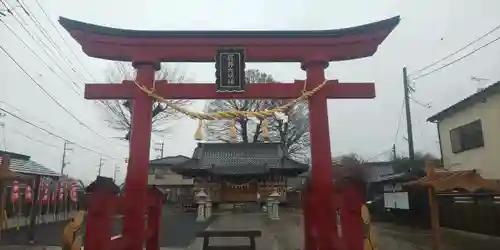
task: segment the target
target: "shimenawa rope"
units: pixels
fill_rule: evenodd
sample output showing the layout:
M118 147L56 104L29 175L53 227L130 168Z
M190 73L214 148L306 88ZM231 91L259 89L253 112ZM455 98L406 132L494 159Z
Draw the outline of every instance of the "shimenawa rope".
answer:
M245 117L255 117L261 120L263 120L267 117L273 116L274 114L279 112L284 113L298 103L307 99L313 95L326 85L328 81L326 79L324 82L313 89L308 91L306 90L307 84L306 82L302 91L302 95L290 102L284 105L275 108L258 111L239 111L235 110L231 111L219 111L210 113L198 112L191 111L183 107L174 104L168 100L156 93L154 87L151 89L139 84L137 81L134 81L135 85L142 91L152 98L159 102L164 103L169 107L194 119L205 120L228 120L236 118Z

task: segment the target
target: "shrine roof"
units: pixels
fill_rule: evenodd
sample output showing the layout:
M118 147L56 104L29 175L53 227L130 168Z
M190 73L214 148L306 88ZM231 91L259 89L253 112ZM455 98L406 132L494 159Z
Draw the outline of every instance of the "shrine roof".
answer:
M209 174L218 175L264 175L272 172L280 174L294 176L307 171L310 166L300 163L289 158L287 152L284 151L280 143L199 143L193 154L193 158L172 167L172 170L180 174L193 176Z
M103 59L124 61L153 60L164 62L213 62L217 50L223 47L237 47L245 49L245 61L250 62L301 62L310 57L321 55L321 60L336 61L347 60L371 56L376 52L378 47L400 22L400 16L391 18L363 25L342 29L312 30L236 30L229 31L215 30L178 30L174 31L136 30L120 29L96 25L60 17L59 22L82 47L83 51L89 56Z
M63 17L59 17L59 23L67 30L77 30L85 32L109 36L126 37L141 37L145 38L166 37L189 37L193 38L214 37L244 37L281 38L292 38L315 37L338 37L364 34L381 30L394 29L400 21L400 17L396 16L391 18L367 24L351 27L338 29L318 30L173 30L169 31L163 30L135 30L114 28L87 23L70 19Z

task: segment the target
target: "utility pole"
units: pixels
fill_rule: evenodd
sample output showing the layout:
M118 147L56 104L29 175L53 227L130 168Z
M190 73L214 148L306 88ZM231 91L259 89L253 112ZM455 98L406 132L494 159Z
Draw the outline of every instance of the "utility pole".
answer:
M117 174L119 170L119 169L118 165L115 163L114 171L113 180L115 183L116 181Z
M397 145L393 144L392 151L393 161L395 161L397 157L396 152L396 146Z
M99 164L98 172L98 176L101 176L101 172L103 164L104 161L102 156L101 156Z
M3 140L4 150L7 151L7 142L6 138L5 125L6 125L5 122L4 122L0 120L0 130L2 131L0 131L3 138ZM0 112L0 118L4 117L5 115L6 117L6 114L2 112Z
M155 143L155 146L158 146L153 149L157 152L160 152L160 156L158 157L159 156L155 157L158 159L159 158L163 158L164 143L163 139L160 143Z
M409 153L409 157L410 161L415 159L414 144L413 138L412 123L411 119L410 100L409 94L410 90L408 80L407 69L405 66L403 69L403 76L404 94L405 108L406 114L407 134Z
M70 163L68 162L66 162L66 155L67 151L72 151L72 149L67 147L72 143L70 143L67 141L65 141L64 144L62 159L60 175L63 176L65 167Z

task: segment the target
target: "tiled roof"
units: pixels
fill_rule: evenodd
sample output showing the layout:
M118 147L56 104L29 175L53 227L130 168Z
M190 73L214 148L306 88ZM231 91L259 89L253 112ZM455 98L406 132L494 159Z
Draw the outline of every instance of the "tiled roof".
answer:
M288 158L287 152L284 151L280 143L199 143L195 149L192 158L179 164L172 166L173 171L182 175L192 176L201 175L209 173L219 175L260 175L267 174L274 172L287 176L295 176L309 170L309 165L300 163Z
M478 190L484 190L498 192L500 191L500 182L497 180L490 180L484 179L474 170L463 170L461 171L436 171L433 177L426 176L420 179L402 184L405 186L412 186L433 187L438 192L448 191L455 190L465 190L472 193Z
M14 172L22 174L37 175L51 177L58 177L61 175L60 174L52 170L47 168L40 164L32 160L28 160L18 159L13 158L11 161L10 170Z
M190 158L185 156L179 155L175 156L166 157L162 158L153 160L150 161L150 166L154 166L167 167L174 165L176 165L184 162L190 159Z

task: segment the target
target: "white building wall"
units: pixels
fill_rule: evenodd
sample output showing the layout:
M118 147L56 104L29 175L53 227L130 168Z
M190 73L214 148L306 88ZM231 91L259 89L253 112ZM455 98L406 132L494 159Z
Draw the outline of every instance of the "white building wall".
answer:
M500 179L500 95L498 94L490 97L485 100L442 120L438 123L439 129L443 160L444 167L451 170L468 170L477 169L483 178L492 179ZM481 118L484 140L484 147L482 147L458 153L453 153L452 150L450 136L450 130L472 122Z

